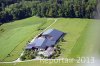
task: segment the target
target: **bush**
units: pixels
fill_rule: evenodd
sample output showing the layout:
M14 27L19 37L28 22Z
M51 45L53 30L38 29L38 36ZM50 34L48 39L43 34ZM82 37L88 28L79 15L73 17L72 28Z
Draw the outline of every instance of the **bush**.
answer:
M25 56L26 55L23 55L19 58L23 61L26 59Z
M60 56L61 52L61 47L60 49L59 45L54 46L57 48L55 49L53 55L49 58L55 59L55 58Z
M36 58L37 51L36 53L34 50L30 49L29 50L25 50L22 56L21 55L21 60L24 61L24 60L28 60Z

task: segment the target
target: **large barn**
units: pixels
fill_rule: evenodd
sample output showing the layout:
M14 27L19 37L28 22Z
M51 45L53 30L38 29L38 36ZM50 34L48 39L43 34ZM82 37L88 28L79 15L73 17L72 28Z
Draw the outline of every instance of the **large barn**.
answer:
M64 34L64 33L58 30L54 29L50 29L44 32L39 36L37 38L36 37L34 41L27 45L26 49L32 49L33 47L39 49L45 49L47 47L54 46L59 38Z

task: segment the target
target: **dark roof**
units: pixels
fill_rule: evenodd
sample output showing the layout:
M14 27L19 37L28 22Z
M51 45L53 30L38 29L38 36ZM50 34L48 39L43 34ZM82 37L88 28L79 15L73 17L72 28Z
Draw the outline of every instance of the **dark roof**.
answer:
M35 43L34 47L39 48L45 48L45 46L46 38L40 37L36 39L35 38L34 45Z
M55 41L59 39L59 37L64 33L60 31L55 29L50 29L46 31L41 35L49 35L53 37L53 41L54 39Z
M33 44L28 44L26 47L26 49L31 49L33 46Z
M34 40L34 42L30 43L33 45L29 45L28 48L34 47L37 48L45 48L46 46L50 46L55 45L57 41L61 36L61 35L64 33L55 29L50 29L46 31L41 35L46 36L47 35L52 36L52 39L51 39L47 37L39 37Z
M46 45L47 46L51 46L56 44L56 41L47 40Z

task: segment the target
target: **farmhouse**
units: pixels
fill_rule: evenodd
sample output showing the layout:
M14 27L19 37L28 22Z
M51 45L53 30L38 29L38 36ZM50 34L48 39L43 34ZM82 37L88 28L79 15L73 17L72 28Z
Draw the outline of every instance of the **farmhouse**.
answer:
M37 37L36 37L34 41L27 45L26 49L30 49L34 48L41 49L46 49L48 47L54 46L59 38L63 35L63 32L60 31L55 29L50 29L46 31L41 34Z
M48 47L46 51L44 51L43 55L46 57L48 57L54 53L54 48L52 47Z

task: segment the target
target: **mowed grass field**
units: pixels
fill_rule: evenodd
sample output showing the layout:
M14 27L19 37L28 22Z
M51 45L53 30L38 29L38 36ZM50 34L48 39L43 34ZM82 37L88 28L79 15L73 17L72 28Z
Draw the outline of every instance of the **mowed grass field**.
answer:
M84 41L85 38L81 36L84 34L86 33L84 32L86 32L88 28L87 28L92 21L93 20L85 19L78 19L72 18L74 19L67 18L69 19L63 18L62 18L58 19L58 21L51 27L49 28L54 28L64 32L65 33L67 34L64 36L64 38L65 42L59 42L61 49L61 53L60 57L57 58L63 58L72 57L70 58L74 57L78 57L79 56L80 57L81 56L81 52L85 50L82 50L82 48L84 44L80 44Z
M29 29L31 30L28 30L32 32L28 33L29 35L22 35L18 36L17 34L14 38L16 37L16 39L15 40L19 38L20 37L25 36L23 37L27 36L29 39L26 40L22 38L22 39L19 40L23 40L23 43L22 43L18 45L20 47L16 47L16 48L14 51L13 49L13 53L11 53L12 56L5 59L5 61L12 61L12 58L14 61L16 57L17 58L20 54L22 52L22 48L24 48L25 44L26 46L27 41L32 39L34 37L39 33L42 31L35 31L38 27L38 26L42 28L45 28L57 19L57 22L55 23L50 27L49 28L49 29L54 28L64 32L65 33L67 34L64 37L65 42L59 42L61 49L61 53L60 57L57 58L65 58L69 57L71 58L75 57L74 58L86 55L83 53L90 53L90 50L92 53L92 50L90 49L92 49L94 45L92 43L92 47L88 48L91 44L87 44L89 43L85 41L87 41L90 39L86 39L88 38L92 35L88 36L88 35L92 32L88 30L92 29L91 30L93 29L92 33L94 30L95 26L90 27L92 26L91 25L96 22L96 20L90 19L84 19L72 18L74 19L68 18L44 18L32 17L33 23L34 21L33 26L34 24L36 25L32 27L31 28L32 24L27 25L29 26L23 26L26 27L30 27ZM34 66L32 65L37 66L46 66L44 65L53 66L77 66L77 65L73 63L71 64L68 63L68 64L62 62L60 63L52 63L48 64L50 63L45 64L47 63L42 63L39 61L28 61L30 62L9 63L1 63L0 66ZM24 21L25 20L19 21L24 23L23 24L26 22L27 23L32 21L29 20L32 18L28 18L30 19L27 19ZM27 33L27 29L24 30L23 28L21 34L25 33L23 32L26 31ZM42 22L42 21L45 22L45 19L47 23L39 23L37 22ZM96 26L99 28L99 23L100 25L99 21ZM2 45L3 47L2 48L5 47L5 43L4 45ZM19 29L17 32L16 30L16 35L18 31L19 33ZM5 50L7 51L3 50L1 50L7 52L9 51ZM88 41L90 42L94 40L92 40ZM11 42L15 42L13 41L8 41ZM6 47L12 48L8 46L7 46ZM19 27L17 28L21 28L23 27ZM4 35L6 34L2 33L0 34L4 34ZM12 35L9 37L12 37L13 33ZM3 55L7 54L9 53L6 53ZM0 26L3 27L3 26L4 25ZM3 41L7 42L4 40L3 40ZM0 45L0 49L1 49L1 47ZM17 53L18 51L20 53ZM3 24L6 25L8 24ZM16 27L18 26L13 26ZM36 22L35 20L36 18ZM40 21L38 21L39 19ZM20 25L19 23L18 25ZM13 29L12 27L11 29ZM13 38L12 40L14 40ZM15 47L13 47L14 49ZM17 25L17 22L16 23ZM1 41L0 43L1 44ZM8 44L9 46L9 43ZM17 49L17 52L16 51ZM0 53L1 55L1 52ZM13 54L14 53L16 54ZM27 20L27 22L26 21Z
M42 31L37 29L41 28L44 29L48 26L53 22L54 22L53 18L52 20L44 18L32 17L27 19L21 20L20 20L13 22L5 24L4 23L1 27L0 25L0 30L3 30L1 31L0 32L0 61L13 61L17 59L19 57L27 43L29 42L27 41L31 41L37 34L41 32ZM10 54L10 55L8 58L7 56Z

